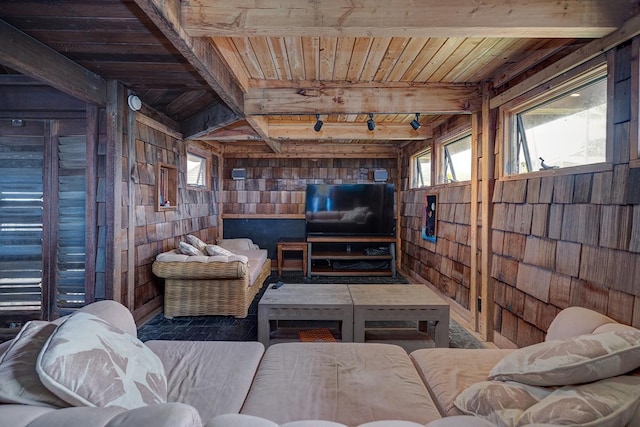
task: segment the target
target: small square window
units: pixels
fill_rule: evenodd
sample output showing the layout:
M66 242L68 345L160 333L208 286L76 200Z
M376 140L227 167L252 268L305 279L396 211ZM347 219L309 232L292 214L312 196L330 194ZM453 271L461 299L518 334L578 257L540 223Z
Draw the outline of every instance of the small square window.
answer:
M471 134L442 145L443 172L442 177L442 183L447 183L465 181L471 180L471 169L472 165L471 152Z
M207 158L199 156L192 153L187 153L187 185L191 186L200 187L207 187Z
M412 168L411 172L412 176L411 188L417 188L431 186L431 170L432 166L431 153L431 149L427 149L419 153L412 157Z

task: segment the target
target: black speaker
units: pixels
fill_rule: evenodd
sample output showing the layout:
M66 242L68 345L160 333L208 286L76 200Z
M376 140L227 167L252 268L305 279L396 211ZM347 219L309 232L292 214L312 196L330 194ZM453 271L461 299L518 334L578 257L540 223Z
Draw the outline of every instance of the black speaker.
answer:
M374 170L374 181L377 182L383 182L387 181L388 177L388 173L387 170L383 169L378 169Z
M233 180L242 180L246 178L246 169L242 168L234 168L233 170L232 168L232 173L231 175Z

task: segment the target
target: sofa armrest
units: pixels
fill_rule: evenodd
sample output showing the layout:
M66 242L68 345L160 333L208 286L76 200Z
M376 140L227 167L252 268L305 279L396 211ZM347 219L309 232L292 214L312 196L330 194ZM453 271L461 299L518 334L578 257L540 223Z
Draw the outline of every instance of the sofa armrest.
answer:
M612 323L617 323L616 321L598 312L582 307L568 307L558 313L550 325L548 329L545 341L565 339L592 333L601 326Z
M102 300L87 305L79 309L78 311L85 312L96 316L106 321L110 324L131 335L137 338L137 329L135 321L132 314L124 305L112 300Z
M23 405L0 405L0 414L11 411L16 411L15 415L19 416L20 412L31 413L35 411L35 415L24 421L13 425L17 427L25 426L34 427L136 427L143 426L166 427L201 427L202 424L197 410L191 406L179 403L165 403L128 410L114 407L104 408L82 407L73 407L54 410L49 408L42 408L42 413L38 412L39 407Z

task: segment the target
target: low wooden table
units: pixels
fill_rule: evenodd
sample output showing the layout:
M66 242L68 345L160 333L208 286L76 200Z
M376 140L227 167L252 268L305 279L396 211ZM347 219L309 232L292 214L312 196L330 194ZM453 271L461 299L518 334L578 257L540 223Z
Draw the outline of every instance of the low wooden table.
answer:
M282 276L282 270L284 262L284 252L289 251L302 251L302 264L303 276L307 276L307 262L308 244L306 241L297 239L282 239L277 242L277 251L278 273L279 276Z
M335 320L341 322L341 340L350 343L353 339L353 307L351 297L347 285L333 284L312 285L308 284L285 284L276 290L272 288L273 284L270 284L258 304L258 340L267 347L271 344L272 321L285 320L298 320L302 321L313 320Z
M423 285L365 285L348 285L353 305L354 320L353 325L354 342L365 342L365 321L418 321L418 330L426 331L427 321L435 321L435 335L434 339L436 347L449 347L449 304L429 288Z

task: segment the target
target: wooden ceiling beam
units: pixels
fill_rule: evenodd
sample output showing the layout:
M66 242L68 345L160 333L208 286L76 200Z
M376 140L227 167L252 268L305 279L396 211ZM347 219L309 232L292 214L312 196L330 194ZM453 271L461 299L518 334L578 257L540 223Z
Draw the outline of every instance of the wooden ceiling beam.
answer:
M430 126L422 126L416 131L407 123L377 123L374 131L368 131L366 123L325 123L319 132L315 132L313 128L314 123L269 123L269 137L284 141L288 140L293 141L318 141L351 140L387 141L410 140L425 140L432 137L432 131Z
M223 103L219 102L215 102L208 107L202 110L190 117L180 123L181 132L184 139L197 139L214 131L229 125L241 119L242 118Z
M280 153L281 149L281 143L278 141L273 139L269 134L269 123L267 117L257 116L246 116L245 118L247 122L258 134L267 144L275 153Z
M233 112L239 115L243 115L242 89L237 82L233 74L228 69L224 60L210 43L209 39L194 38L189 36L182 27L180 21L180 0L135 0L136 3L176 48L198 72L207 83L229 107Z
M224 158L291 158L298 159L305 158L310 159L333 158L389 158L396 159L400 156L398 145L394 144L360 144L338 143L320 143L316 142L298 143L288 143L282 144L280 153L273 153L267 145L261 142L245 142L241 144L233 144L229 143L224 145Z
M477 86L461 85L441 85L431 86L427 84L419 86L404 87L399 85L368 87L346 84L341 87L277 88L250 88L245 95L244 111L246 115L285 115L308 114L357 114L380 113L462 114L479 111L481 103L480 93Z
M209 36L236 37L258 36L275 37L297 36L388 37L449 37L578 38L599 38L617 29L636 12L637 2L625 0L567 0L561 1L535 0L486 0L482 2L471 2L467 0L394 0L383 2L379 0L361 0L357 2L347 2L340 0L262 0L258 2L251 0L192 0L181 2L181 19L185 32L193 37Z
M63 92L86 102L102 106L106 105L107 100L106 89L106 82L102 77L71 61L62 55L20 31L3 20L0 20L0 63L49 85Z

